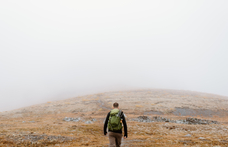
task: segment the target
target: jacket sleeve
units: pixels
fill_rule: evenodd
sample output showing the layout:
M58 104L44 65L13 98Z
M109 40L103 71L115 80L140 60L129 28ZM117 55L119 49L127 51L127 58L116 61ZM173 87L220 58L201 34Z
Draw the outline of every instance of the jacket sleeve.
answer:
M125 119L124 114L122 116L124 128L124 137L128 138L126 137L128 137L127 132L127 124Z
M108 134L107 133L107 126L110 114L110 111L107 115L106 120L105 118L104 129L104 135Z

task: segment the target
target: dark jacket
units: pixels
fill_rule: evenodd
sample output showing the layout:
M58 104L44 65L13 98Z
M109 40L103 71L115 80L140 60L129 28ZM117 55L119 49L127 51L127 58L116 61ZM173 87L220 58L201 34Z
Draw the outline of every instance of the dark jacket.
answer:
M124 126L124 137L127 137L127 126L125 118L123 113L122 111L121 116L122 122ZM104 129L104 135L108 134L107 133L106 128L107 130L108 120L109 122L110 111L107 115L106 120L105 118ZM122 130L116 131L110 131L109 129L109 132L121 133L122 135Z

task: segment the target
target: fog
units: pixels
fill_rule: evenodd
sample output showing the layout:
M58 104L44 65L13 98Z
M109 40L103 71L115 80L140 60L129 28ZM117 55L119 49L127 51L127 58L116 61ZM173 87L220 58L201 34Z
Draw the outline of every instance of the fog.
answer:
M228 0L216 0L166 1L134 1L130 0L120 1L59 1L55 0L19 1L0 1L0 111L5 111L44 102L69 98L92 93L143 88L154 88L188 90L211 93L228 96L228 66L228 18Z

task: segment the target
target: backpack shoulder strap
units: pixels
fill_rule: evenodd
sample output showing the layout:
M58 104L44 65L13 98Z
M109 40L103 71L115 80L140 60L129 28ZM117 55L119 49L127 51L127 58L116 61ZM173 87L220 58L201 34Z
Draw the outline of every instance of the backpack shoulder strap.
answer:
M118 117L122 118L122 112L123 114L122 110L119 110L118 115Z

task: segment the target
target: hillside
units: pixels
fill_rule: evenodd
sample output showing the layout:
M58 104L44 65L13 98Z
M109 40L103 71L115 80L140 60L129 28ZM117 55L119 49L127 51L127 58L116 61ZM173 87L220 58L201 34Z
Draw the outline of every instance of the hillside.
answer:
M19 117L28 115L33 114L39 115L50 114L69 113L90 112L105 111L110 110L113 103L118 101L121 109L127 112L132 112L140 114L148 113L161 114L174 114L178 113L178 110L181 111L180 108L184 108L192 112L199 110L199 114L208 109L212 115L224 115L228 109L228 97L211 94L196 92L189 91L171 90L151 89L153 90L143 90L125 91L107 92L90 95L81 96L64 100L56 101L52 101L42 104L36 105L7 112L1 114L2 116L15 117ZM215 113L217 112L223 112L221 113ZM211 114L204 114L207 115ZM194 113L191 114L194 115Z
M228 118L228 97L211 94L190 91L155 89L148 89L146 90L118 91L112 92L107 92L90 95L81 96L59 101L53 101L42 104L35 105L11 111L0 113L1 120L0 123L0 145L12 145L53 146L107 146L109 140L102 133L103 121L114 102L118 102L126 115L129 129L129 138L123 141L123 146L168 146L182 146L184 143L186 146L209 145L217 145L226 146L228 142Z

